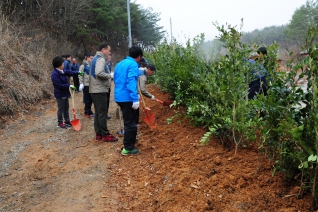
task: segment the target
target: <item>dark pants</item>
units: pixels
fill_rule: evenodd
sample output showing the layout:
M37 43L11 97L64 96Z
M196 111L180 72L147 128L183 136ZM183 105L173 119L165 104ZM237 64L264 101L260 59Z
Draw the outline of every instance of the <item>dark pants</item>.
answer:
M91 97L94 104L95 111L94 124L94 129L96 133L97 134L102 136L103 137L110 133L107 127L107 110L106 112L107 104L107 94L106 92L104 93L91 93Z
M89 86L84 86L83 92L84 106L84 113L87 114L91 115L93 112L91 111L92 101L91 94L90 96L89 90Z
M133 150L135 145L137 133L136 116L136 110L132 108L132 102L117 102L117 103L120 107L123 115L124 125L124 138L123 142L124 146L125 149L130 151Z
M108 97L107 111L107 116L108 114L108 113L110 102L110 95L111 89L109 87L109 92L107 97Z
M73 80L75 88L76 86L76 91L79 91L79 80L78 75L73 75Z
M65 122L66 122L70 121L69 112L69 98L57 98L56 101L57 99L58 108L57 115L58 121L59 123L63 123L63 115L64 117Z
M139 124L139 107L136 111L136 119L135 120L136 124Z
M255 80L251 82L250 81L249 88L248 99L250 100L254 98L257 94L264 94L264 96L267 96L267 85L266 78L260 78L262 79Z
M256 95L260 94L264 94L262 95L267 96L267 82L265 77L262 78L251 82L250 81L249 88L248 99L250 100L254 99ZM265 115L266 114L262 111L260 111L260 117L264 117ZM252 111L250 116L253 117L254 115L254 111L253 113Z

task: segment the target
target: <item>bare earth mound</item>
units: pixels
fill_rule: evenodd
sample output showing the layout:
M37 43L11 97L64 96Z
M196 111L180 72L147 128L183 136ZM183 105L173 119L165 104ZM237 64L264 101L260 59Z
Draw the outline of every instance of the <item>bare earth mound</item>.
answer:
M288 212L309 211L310 205L310 195L306 194L302 199L296 199L295 195L299 190L298 185L287 185L279 174L272 178L272 164L262 153L252 146L242 149L234 157L234 146L223 147L218 140L212 140L209 145L201 146L200 140L205 130L191 126L187 120L178 115L186 113L184 107L180 109L165 107L159 103L146 99L146 104L157 117L158 127L152 131L142 120L145 114L143 108L140 108L140 115L141 125L138 130L139 141L136 147L142 151L139 156L123 156L119 153L122 146L122 136L116 143L103 143L94 139L93 120L83 116L82 93L76 93L76 107L82 123L82 130L78 133L72 129L60 129L56 127L56 104L54 99L37 106L35 110L27 114L17 114L3 126L0 132L1 138L0 167L0 211L166 211L271 211ZM120 130L119 120L115 118L116 104L111 100L110 113L112 118L108 123L110 131L114 134ZM154 85L148 85L148 90L161 100L168 100L169 95L162 92ZM168 123L167 119L174 116L173 121Z

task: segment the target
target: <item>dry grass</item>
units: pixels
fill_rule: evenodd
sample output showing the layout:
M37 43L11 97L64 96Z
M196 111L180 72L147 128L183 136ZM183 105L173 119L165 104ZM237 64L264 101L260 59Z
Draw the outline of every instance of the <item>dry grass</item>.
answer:
M51 61L53 57L56 43L50 36L47 36L46 32L33 30L31 33L26 30L28 27L24 25L24 28L15 27L0 14L0 98L0 114L3 115L13 114L15 111L31 107L35 103L42 99L51 97L53 88L50 78L51 69ZM33 28L29 25L29 30Z

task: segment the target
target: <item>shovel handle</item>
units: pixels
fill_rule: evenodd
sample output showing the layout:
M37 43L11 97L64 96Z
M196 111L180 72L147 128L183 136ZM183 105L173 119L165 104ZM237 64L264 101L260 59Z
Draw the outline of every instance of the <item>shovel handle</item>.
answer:
M163 101L160 100L155 98L155 102L156 101L160 103L163 104Z

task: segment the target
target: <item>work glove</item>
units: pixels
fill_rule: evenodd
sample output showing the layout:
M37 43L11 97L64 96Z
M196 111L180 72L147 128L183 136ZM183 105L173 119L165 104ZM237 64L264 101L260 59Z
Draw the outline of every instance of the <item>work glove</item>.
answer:
M83 76L84 76L84 72L79 71L78 74L78 75Z
M79 91L82 91L84 87L84 85L82 84L80 84L79 89Z
M139 108L139 103L140 105L139 101L137 102L133 102L132 108L136 110Z
M111 79L115 78L114 77L114 73L112 72L109 74L111 75Z
M70 87L72 90L76 90L76 87L74 85L70 85Z
M155 100L155 98L152 94L151 99L151 100Z

